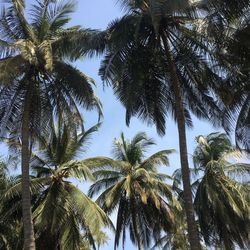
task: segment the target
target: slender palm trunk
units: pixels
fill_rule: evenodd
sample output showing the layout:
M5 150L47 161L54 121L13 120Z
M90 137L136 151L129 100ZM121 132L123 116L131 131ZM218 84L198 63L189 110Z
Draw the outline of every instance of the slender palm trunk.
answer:
M185 116L183 102L181 92L180 84L172 54L171 54L167 39L167 36L165 32L163 32L162 39L165 51L166 56L169 66L175 99L176 115L178 128L179 140L179 144L181 167L184 192L184 205L186 214L188 229L188 236L191 248L191 250L201 250L201 248L198 230L195 220L194 209L192 199L192 194L191 187L189 166L188 161L187 146L186 137Z
M23 217L24 239L24 245L23 249L26 250L35 250L35 241L33 223L32 219L31 204L30 185L29 168L30 154L29 131L30 106L31 100L30 102L29 97L27 97L26 100L23 113L22 128L22 154L21 152L22 158L21 162L22 168L22 211Z
M132 213L132 222L135 234L136 239L138 244L138 250L142 250L142 240L141 240L137 225L136 218L136 213L137 215L135 201L132 197L131 201Z

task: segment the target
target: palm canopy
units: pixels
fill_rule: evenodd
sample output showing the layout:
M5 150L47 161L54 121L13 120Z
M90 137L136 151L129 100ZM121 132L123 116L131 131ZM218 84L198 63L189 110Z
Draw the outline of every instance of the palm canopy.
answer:
M216 53L221 62L230 70L224 73L226 78L222 83L218 91L219 94L226 107L224 114L225 121L223 124L224 128L229 132L235 131L235 140L238 147L249 151L249 113L249 65L248 61L249 55L249 44L246 42L249 38L249 16L250 0L235 1L219 1L210 0L206 1L198 1L197 6L207 14L200 24L203 33L210 37L216 44Z
M114 141L113 152L115 159L107 159L101 163L101 161L92 174L98 179L89 189L89 195L92 196L101 192L96 201L106 212L111 213L118 207L115 241L115 250L119 243L121 238L124 245L126 234L126 230L129 229L131 241L141 249L143 244L146 249L150 244L150 239L152 235L158 238L162 229L166 231L170 230L173 222L174 224L174 218L170 205L166 202L169 200L174 203L174 199L170 186L163 181L170 177L157 171L157 167L161 165L169 165L167 156L174 150L164 150L156 153L145 159L145 153L149 146L155 143L147 137L145 133L138 133L131 141L127 141L122 134L120 139Z
M249 212L249 198L248 191L245 185L238 180L237 176L240 173L249 173L250 168L249 164L241 164L235 161L235 157L240 157L241 153L234 148L226 135L217 133L213 133L205 137L201 136L197 137L198 144L194 153L194 157L195 171L203 171L203 176L199 179L195 185L197 189L195 196L195 206L199 219L200 227L206 243L209 245L223 245L227 249L234 249L234 244L237 244L242 249L246 249L249 242L249 221L250 217ZM232 178L234 172L236 178Z
M193 155L194 165L195 163L195 168L199 168L206 167L208 163L212 160L217 161L222 158L226 154L230 153L231 152L237 152L233 146L232 145L230 140L225 134L213 133L206 137L202 136L198 136L196 139L198 143L198 145L195 150Z
M233 73L228 76L229 82L227 87L230 87L231 91L231 98L227 98L228 100L228 105L230 109L225 115L231 117L231 122L228 127L228 131L232 131L235 130L235 140L238 147L246 150L250 152L250 105L249 100L250 96L249 71L249 67L250 49L249 45L246 41L249 39L250 35L249 16L243 16L237 20L237 29L234 29L230 37L227 38L226 51L227 51L226 56L228 56L229 60L233 61L233 65L235 69L240 74L235 74ZM230 81L234 83L230 85Z
M223 102L227 105L227 110L223 113L226 120L223 127L229 132L235 131L235 139L237 146L248 151L250 150L249 137L250 122L249 93L249 43L245 42L249 39L249 20L250 0L231 1L219 0L220 1L208 0L196 2L197 7L207 14L201 23L202 32L206 33L216 44L216 50L217 56L221 58L229 69L229 71L226 77L227 79L221 86L219 92Z
M195 0L193 1L195 5L195 6L199 8L201 10L206 12L207 16L207 21L215 28L220 28L218 27L224 28L221 26L225 25L226 26L232 22L237 18L245 14L246 10L250 5L250 1L248 0L241 0L237 1L231 0Z
M89 180L94 180L94 177L88 167L94 164L93 159L77 160L77 156L84 151L92 133L96 131L100 125L99 123L88 130L79 133L76 127L61 122L57 128L54 124L49 133L38 137L39 148L33 151L30 164L33 172L31 180L32 206L36 236L36 245L37 249L59 249L79 249L85 240L96 250L95 239L102 235L102 228L106 226L113 228L112 222L101 208L78 188L72 181L76 179L80 181ZM20 181L7 190L4 195L4 202L8 201L13 197L20 195Z
M42 244L46 243L43 238L50 232L59 245L63 249L79 249L81 241L83 241L83 233L95 250L95 244L94 240L101 232L102 227L107 226L112 226L111 222L107 216L101 208L81 191L77 186L69 181L73 178L80 180L93 180L94 178L88 166L88 159L84 160L76 160L77 155L82 151L92 133L98 129L99 124L79 134L76 130L68 126L64 123L61 127L53 128L49 136L40 137L39 140L41 151L35 152L32 158L31 165L37 176L34 180L39 182L43 187L42 191L39 195L34 210L34 217L38 230L38 241Z
M183 7L188 7L188 1L178 1L178 4L172 5L173 1L124 1L129 9L127 14L123 17L112 22L108 28L110 35L109 41L106 50L106 55L101 65L100 72L101 77L111 83L116 94L126 108L126 121L129 125L130 118L135 115L151 123L155 124L159 133L164 133L166 119L169 113L176 119L175 96L173 92L173 85L171 77L171 66L165 56L166 52L162 40L166 36L173 58L180 83L186 121L187 125L192 126L192 123L190 111L198 117L208 119L213 122L219 122L221 113L211 94L212 89L217 89L223 78L219 71L218 65L212 69L212 64L217 61L212 51L213 45L208 37L201 33L195 28L198 20L188 11Z
M0 14L0 46L1 50L0 55L0 87L1 91L0 98L0 124L2 133L7 129L11 131L20 129L25 103L29 99L30 125L30 131L40 132L50 124L52 115L64 112L64 118L69 117L76 122L81 123L81 118L76 104L80 104L88 109L96 108L100 109L100 104L92 89L93 84L93 80L68 63L67 59L76 59L79 55L76 46L79 39L76 38L76 34L81 35L83 39L88 40L92 31L82 29L78 26L65 28L69 21L75 5L73 1L65 1L39 0L32 4L30 11L30 18L28 19L26 15L25 1L21 0L7 0Z

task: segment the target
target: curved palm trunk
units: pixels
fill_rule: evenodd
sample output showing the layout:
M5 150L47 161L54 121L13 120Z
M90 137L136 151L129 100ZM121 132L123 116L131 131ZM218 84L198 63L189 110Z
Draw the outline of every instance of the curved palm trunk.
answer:
M22 157L21 161L22 169L22 211L23 217L24 239L24 245L23 249L26 250L35 250L35 241L33 223L32 219L31 204L30 186L29 167L30 156L29 131L29 119L30 115L29 112L30 102L31 102L27 96L27 100L25 103L22 124L22 133L21 137L22 141L22 146L21 151L22 149L21 157Z
M135 201L132 197L131 201L132 215L132 222L136 238L138 245L138 250L142 250L142 239L141 241L140 236L139 234L137 225L136 220L136 212L137 214L136 209Z
M178 76L176 70L176 66L173 59L168 43L166 34L167 33L163 32L162 39L165 51L166 57L170 67L169 69L170 71L174 94L175 95L176 115L178 128L179 140L179 144L181 167L184 192L184 205L186 214L188 229L188 236L190 245L192 250L201 250L201 248L198 230L195 220L194 209L192 199L192 194L190 180L190 174L188 161L187 146L186 137L185 116L183 102L181 94L181 90Z

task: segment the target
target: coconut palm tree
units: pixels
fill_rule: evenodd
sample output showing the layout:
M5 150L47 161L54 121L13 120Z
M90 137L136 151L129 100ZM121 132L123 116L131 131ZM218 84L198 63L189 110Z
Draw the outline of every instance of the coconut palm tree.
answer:
M248 249L249 243L249 234L250 220L249 208L250 204L249 195L249 190L240 181L239 174L247 173L249 178L250 165L236 162L233 157L240 157L242 154L233 147L228 137L225 134L213 133L206 137L202 136L197 137L198 144L193 155L195 169L197 174L200 178L196 182L197 189L194 202L196 211L198 215L201 231L205 241L209 245L219 245L224 249L229 250L234 249L235 243L242 249Z
M70 20L70 16L74 8L74 1L64 1L40 0L35 2L31 7L30 19L24 14L27 13L24 0L6 0L0 15L0 122L1 134L6 133L17 134L22 142L22 187L24 238L24 249L35 249L35 242L31 211L30 195L29 188L29 162L34 135L46 130L50 126L52 116L60 114L63 109L65 118L80 124L82 123L77 104L79 104L88 109L99 108L99 103L93 91L92 86L93 80L88 77L64 60L67 59L75 59L79 56L76 46L78 39L74 39L75 35L80 33L82 37L88 37L91 31L85 31L77 26L66 28L64 27Z
M221 109L213 98L212 91L218 89L223 77L220 65L213 54L214 41L197 29L197 23L202 17L195 18L191 10L189 1L179 1L141 0L133 1L121 1L128 10L124 17L111 23L108 28L109 38L106 50L106 55L101 65L100 74L104 80L112 84L115 93L126 109L126 121L129 125L130 118L135 115L145 121L155 124L160 135L165 132L165 123L169 112L177 123L179 135L180 154L183 177L185 206L191 249L200 249L199 237L194 215L190 182L186 135L186 126L192 126L191 112L199 118L204 118L216 123L220 121L222 116Z
M61 127L53 128L50 136L38 137L41 150L35 152L32 158L31 165L36 174L37 178L41 180L40 184L44 187L38 198L34 211L34 219L38 229L39 235L38 240L44 242L44 238L49 231L56 244L55 249L80 249L80 243L82 239L81 235L84 233L85 237L95 249L95 244L94 239L102 234L101 230L103 226L111 226L112 224L108 217L100 207L83 193L77 186L71 183L70 179L75 178L79 180L95 180L86 164L89 163L88 159L84 160L76 160L77 155L82 151L92 133L97 130L99 124L82 133L78 134L76 130L64 123Z
M76 160L77 156L84 151L84 147L89 139L92 133L96 131L99 126L99 124L84 132L78 133L77 128L70 124L70 126L63 122L58 122L58 127L53 126L47 134L38 136L39 150L33 150L31 158L31 167L33 171L33 175L31 179L32 200L36 237L36 245L37 249L60 249L64 250L71 249L80 249L82 242L87 241L96 250L95 239L103 235L101 229L105 226L113 227L111 222L103 210L93 201L88 197L73 183L73 179L84 180L93 180L94 178L89 168L93 164L93 158L84 160ZM20 182L4 193L4 202L6 203L13 195L20 196Z
M89 188L89 195L92 196L101 192L97 199L97 203L108 213L112 213L118 207L116 230L115 235L115 250L119 244L121 238L124 246L126 235L126 229L129 229L131 241L138 246L138 250L149 247L152 236L158 237L162 229L168 231L174 222L173 214L170 206L166 200L174 201L170 185L164 182L169 176L159 173L156 168L160 165L168 165L168 155L174 150L167 150L159 151L145 159L145 153L149 146L154 144L153 140L148 138L145 133L139 133L130 141L126 141L122 133L120 139L114 141L113 152L115 159L107 159L97 166L93 174L98 180Z

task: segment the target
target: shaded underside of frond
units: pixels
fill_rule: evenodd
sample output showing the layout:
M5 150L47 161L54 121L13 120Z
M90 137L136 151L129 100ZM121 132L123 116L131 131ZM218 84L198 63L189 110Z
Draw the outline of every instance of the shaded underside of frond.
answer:
M187 21L182 17L175 17L180 19L180 23L176 22L169 17L163 17L162 24L160 28L159 35L155 34L151 20L147 14L141 13L127 15L111 24L110 29L111 34L110 43L103 61L99 72L102 78L112 85L115 93L126 109L126 121L128 125L132 116L137 116L150 124L155 124L158 131L162 135L165 131L166 118L171 114L176 120L175 107L175 102L169 68L168 62L166 61L165 52L160 41L160 32L165 32L170 46L182 90L185 112L185 118L187 126L192 126L191 113L195 114L198 118L210 120L215 126L221 124L222 107L222 103L216 102L213 92L218 89L223 79L221 73L221 69L216 62L217 61L213 54L211 41L194 29L189 28L181 23Z
M195 200L195 205L196 211L199 217L199 221L202 233L207 244L214 244L214 242L220 242L229 249L233 249L233 245L236 243L243 249L247 246L249 229L249 200L246 195L246 190L244 190L244 186L240 184L220 173L208 169L206 173L198 187Z

